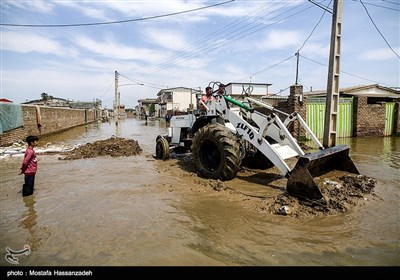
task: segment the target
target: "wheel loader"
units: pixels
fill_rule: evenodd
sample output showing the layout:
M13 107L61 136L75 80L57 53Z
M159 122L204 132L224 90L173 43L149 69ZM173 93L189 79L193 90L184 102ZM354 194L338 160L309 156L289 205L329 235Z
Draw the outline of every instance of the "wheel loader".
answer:
M252 168L263 169L276 166L282 175L288 179L286 189L289 194L302 200L317 201L323 201L324 198L320 189L314 179L333 170L338 170L356 174L360 174L349 155L349 146L343 145L328 148L324 148L317 138L298 113L288 114L278 110L271 105L246 95L243 96L243 101L236 100L227 95L217 96L206 104L201 103L206 110L204 115L196 115L192 114L173 116L170 120L170 124L167 135L157 135L155 157L166 161L170 156L170 152L181 153L191 152L195 165L200 176L211 179L229 180L234 178L242 165L251 165ZM318 147L319 151L307 154L302 149L296 140L288 130L289 125L297 120ZM293 157L297 161L294 168L290 168L287 161ZM269 114L264 114L254 108L265 107Z

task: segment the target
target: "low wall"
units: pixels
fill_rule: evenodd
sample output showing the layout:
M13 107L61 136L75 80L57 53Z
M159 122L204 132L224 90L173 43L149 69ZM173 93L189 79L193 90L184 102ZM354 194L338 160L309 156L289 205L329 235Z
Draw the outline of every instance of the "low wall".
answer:
M95 121L98 117L98 113L93 109L80 109L62 108L41 106L29 105L22 105L23 125L24 126L7 131L0 135L0 146L7 146L19 141L25 141L26 136L31 135L44 135L59 132L74 127ZM39 113L40 118L37 118L37 113ZM38 127L38 123L40 123L40 128Z
M386 108L384 103L380 104L368 104L368 98L361 96L355 99L355 107L354 136L362 137L365 136L385 136L386 114ZM394 118L393 135L399 134L400 130L400 111L399 107L400 103L396 102L394 110Z

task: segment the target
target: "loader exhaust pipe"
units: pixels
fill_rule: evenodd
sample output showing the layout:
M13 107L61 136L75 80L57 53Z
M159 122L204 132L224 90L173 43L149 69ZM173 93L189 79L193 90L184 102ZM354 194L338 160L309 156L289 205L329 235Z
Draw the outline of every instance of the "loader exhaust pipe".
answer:
M315 183L314 179L333 170L338 170L356 174L360 174L349 155L349 146L345 145L341 145L322 150L315 153L308 154L300 157L299 158L288 179L287 186L287 190L290 195L300 199L313 200L319 200L323 198L321 191L317 184Z

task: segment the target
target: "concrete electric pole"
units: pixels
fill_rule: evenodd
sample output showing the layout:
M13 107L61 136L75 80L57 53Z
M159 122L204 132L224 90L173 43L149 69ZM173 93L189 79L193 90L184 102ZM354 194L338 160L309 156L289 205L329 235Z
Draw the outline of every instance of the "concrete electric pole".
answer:
M336 144L338 120L339 98L339 85L340 63L341 43L342 21L343 0L334 0L331 35L330 50L329 65L327 87L326 103L325 120L324 129L323 146L326 148L335 146Z
M118 82L118 73L119 72L115 71L115 92L114 109L114 116L115 124L118 125L119 105Z

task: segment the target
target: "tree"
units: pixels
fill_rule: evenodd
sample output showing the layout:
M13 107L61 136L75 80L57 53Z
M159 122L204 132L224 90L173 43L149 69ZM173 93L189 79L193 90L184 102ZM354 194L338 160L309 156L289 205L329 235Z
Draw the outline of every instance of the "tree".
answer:
M41 95L42 100L48 100L49 99L49 95L48 94L43 92Z
M41 95L42 100L47 101L45 100L53 99L55 98L51 95L47 95L49 94L43 92Z
M149 115L152 116L154 114L155 110L155 104L150 104L149 109Z

